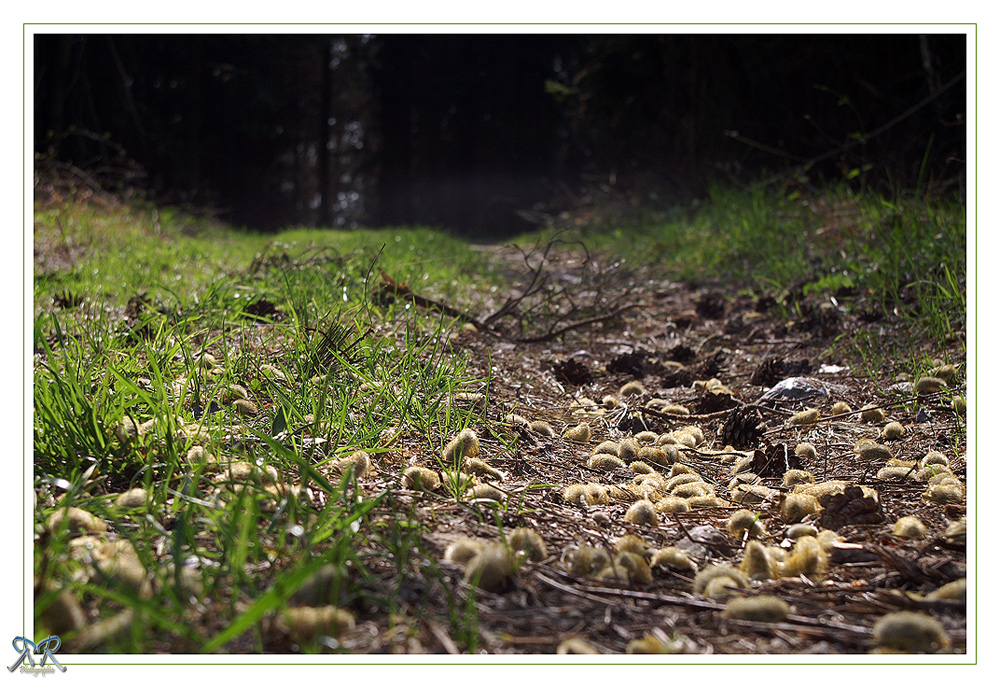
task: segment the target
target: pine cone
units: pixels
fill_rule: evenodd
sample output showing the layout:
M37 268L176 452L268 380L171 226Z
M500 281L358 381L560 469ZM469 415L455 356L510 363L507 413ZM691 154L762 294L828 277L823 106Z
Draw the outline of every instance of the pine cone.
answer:
M751 407L742 407L734 410L727 418L720 428L719 433L720 441L725 445L730 445L737 449L745 450L754 448L758 445L763 433L759 425L762 419L760 412L756 409Z

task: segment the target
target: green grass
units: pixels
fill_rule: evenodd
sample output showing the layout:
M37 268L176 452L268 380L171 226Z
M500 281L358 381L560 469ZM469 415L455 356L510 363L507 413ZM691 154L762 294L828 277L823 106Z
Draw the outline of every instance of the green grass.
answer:
M784 317L795 317L805 302L835 302L848 311L875 313L906 339L904 346L909 350L958 348L964 357L966 312L966 224L964 203L952 198L924 198L899 192L892 200L872 194L860 195L837 187L817 196L715 189L707 202L669 213L648 213L621 226L609 227L597 221L560 234L562 240L581 240L593 251L622 258L655 279L688 280L725 287L732 295L743 290L775 296ZM529 238L543 242L552 232L542 232Z
M319 572L332 572L324 599L337 606L381 609L414 628L425 618L444 625L461 650L474 652L480 642L474 597L457 597L423 546L421 522L387 490L361 494L352 480L332 468L345 456L363 449L381 466L414 454L433 466L447 440L462 428L484 424L484 411L452 403L457 391L488 391L492 380L446 346L449 318L374 297L381 269L420 293L476 314L495 308L490 286L505 284L501 269L459 239L423 228L340 232L297 229L266 238L165 211L121 208L110 212L69 204L36 210L34 241L41 258L34 281L33 435L38 635L47 632L60 588L68 590L100 620L112 621L131 608L135 621L87 646L102 652L259 652L272 648L269 632L290 597ZM558 235L658 279L692 279L775 296L788 316L809 302L835 299L848 310L876 310L896 334L887 340L875 326L844 335L857 351L858 367L883 380L887 357L914 373L931 365L924 351L964 349L966 291L964 210L957 201L857 197L839 190L811 199L717 191L707 204L668 216L651 214L625 227L588 226ZM49 534L43 525L64 506L82 507L105 521L126 538L153 586L148 596L126 575L112 571L86 578L87 561L66 530ZM146 507L116 507L112 496L133 486L148 490ZM237 384L258 412L243 416L232 399ZM523 494L501 506L506 518L521 513ZM523 246L553 238L548 231L517 239ZM195 444L216 455L217 464L190 453ZM142 436L126 432L128 422L151 424ZM445 488L458 501L466 488L455 479ZM225 473L244 460L257 467L248 473ZM312 500L274 484L308 487ZM305 650L331 650L330 645L306 639ZM83 641L68 631L64 642ZM507 452L514 438L500 438Z

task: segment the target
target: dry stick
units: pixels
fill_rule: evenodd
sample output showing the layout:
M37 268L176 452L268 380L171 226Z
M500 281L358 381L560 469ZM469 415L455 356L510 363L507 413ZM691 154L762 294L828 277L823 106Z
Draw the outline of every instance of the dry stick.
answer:
M404 283L399 283L379 268L384 281L382 291L388 294L407 297L418 306L439 311L451 317L468 322L485 331L484 323L470 315L438 301L422 296L412 290ZM613 319L628 310L645 306L647 304L637 303L621 307L609 314L577 321L558 329L536 337L527 337L513 338L517 343L537 343L550 341L569 331L597 323ZM514 305L529 294L526 293L514 301ZM492 317L496 316L507 308L507 304Z
M422 296L413 291L404 283L397 282L379 267L384 283L380 286L383 292L391 295L407 297L418 306L439 311L451 317L469 322L478 327L482 327L481 323L475 318L446 304Z
M599 316L575 322L541 336L515 339L518 343L537 343L550 341L569 331L593 324L610 320L618 316L625 311L640 307L645 307L647 304L637 303L627 305L619 308L607 315L603 316Z
M726 604L705 601L660 593L648 593L640 591L584 585L579 586L579 590L560 583L539 572L535 572L538 578L551 587L569 594L605 604L612 604L611 600L589 594L594 593L658 602L713 611L721 611L726 608ZM788 615L788 620L810 627L830 628L868 637L871 629L863 627L798 615ZM785 630L802 631L801 626L790 624L776 624L776 626Z

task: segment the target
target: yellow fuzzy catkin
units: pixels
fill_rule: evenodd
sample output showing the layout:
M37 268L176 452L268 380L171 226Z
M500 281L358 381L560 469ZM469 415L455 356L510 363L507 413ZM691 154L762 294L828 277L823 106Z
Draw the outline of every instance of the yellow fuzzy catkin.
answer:
M961 485L956 485L949 482L940 482L933 485L925 492L921 496L925 502L931 502L941 504L962 504L965 500L965 495L964 490Z
M646 391L643 385L640 381L636 380L625 384L620 388L618 393L620 397L631 396L642 396Z
M522 551L526 553L528 560L533 561L542 561L548 557L548 551L542 538L535 530L525 527L520 527L511 531L508 536L507 541L510 547L516 551Z
M51 533L57 533L65 526L71 536L81 535L91 532L107 532L107 526L103 521L87 511L76 507L67 507L57 511L50 516L47 522L47 530Z
M801 459L808 460L815 460L817 457L817 451L814 445L806 442L807 443L800 443L795 447L794 452L795 456Z
M619 455L619 443L609 440L605 440L597 445L593 450L591 454L609 454L618 457Z
M291 636L299 640L309 640L320 635L331 636L335 637L354 627L355 623L354 617L347 611L330 605L321 607L313 607L303 606L286 608L280 613L280 617Z
M681 431L690 434L695 441L695 446L699 446L705 443L705 436L700 427L692 425L682 427Z
M724 600L734 595L738 592L733 581L726 577L717 577L708 582L702 594L707 597L717 600Z
M958 370L955 364L943 364L934 368L929 371L929 376L939 378L949 385L954 383L958 377Z
M651 549L645 540L633 534L628 533L615 540L614 547L617 552L627 551L644 556L650 555Z
M618 457L608 454L594 454L588 460L587 467L593 470L606 471L611 471L620 468L626 468L625 462Z
M562 655L569 654L602 654L582 639L573 637L564 640L557 646L556 654Z
M845 414L850 413L852 409L846 402L842 401L837 401L831 408L831 415L841 415Z
M819 532L816 527L810 524L796 523L790 526L786 531L787 537L794 540L804 536L817 536Z
M933 653L950 646L950 641L943 626L937 619L921 612L900 611L887 614L874 623L872 634L874 643L880 648L907 653Z
M474 486L466 492L465 499L484 499L502 503L506 501L506 494L498 488L488 483L482 483Z
M681 513L690 511L691 507L688 500L674 496L668 496L656 502L655 509L661 513Z
M501 589L513 572L513 564L510 550L502 544L492 543L487 545L467 563L464 579L466 583L472 584L484 590L495 592Z
M411 489L428 491L432 492L436 490L440 487L441 483L440 477L436 471L425 467L417 466L413 466L406 469L403 473L403 480L406 487Z
M920 461L919 466L922 468L932 465L941 466L950 470L950 463L947 457L942 453L938 451L928 451Z
M655 469L648 464L642 461L633 461L628 466L628 468L637 474L648 475L655 473Z
M604 486L594 483L587 484L576 484L568 486L563 493L563 498L567 501L574 504L580 504L588 506L601 504L602 505L610 503L608 489Z
M670 492L677 487L685 484L703 482L699 474L693 473L681 473L673 476L663 483L663 490L666 492Z
M694 578L692 584L692 588L695 593L705 593L708 586L713 580L719 579L729 586L736 588L747 588L747 581L743 574L734 567L727 565L710 565L698 573Z
M452 562L462 565L467 565L482 549L485 543L467 538L462 538L451 543L445 550L445 559Z
M879 480L902 480L906 479L911 480L916 479L916 473L911 467L901 466L886 466L878 470L875 477Z
M759 514L747 509L739 509L731 515L727 522L726 526L729 533L736 538L742 538L744 533L748 533L752 537L760 537L766 534L759 518Z
M793 489L793 493L809 494L819 499L826 495L844 492L847 486L847 481L827 481L819 483L803 484L796 485Z
M951 482L957 479L950 469L940 465L932 464L916 470L912 479L927 482L929 486L945 480Z
M762 595L754 597L735 597L726 602L726 607L722 614L724 618L767 623L773 623L784 621L790 613L790 607L785 601L775 596L767 595Z
M692 449L697 446L697 441L694 435L686 431L681 430L674 433L678 445Z
M821 420L821 414L819 410L815 408L808 408L791 416L788 421L792 426L803 427L813 425Z
M639 445L633 438L629 437L622 440L619 444L619 449L618 456L625 461L632 461L638 459Z
M556 437L556 433L552 426L547 421L532 421L529 425L530 430L535 433L547 437Z
M834 531L827 529L822 529L816 536L822 548L829 554L837 544L843 542L843 538Z
M913 392L918 395L927 394L931 394L945 390L948 384L941 378L929 376L925 376L918 379L913 386Z
M443 458L447 464L456 465L465 457L474 457L478 455L480 450L479 442L475 432L470 428L465 428L452 439L445 447L443 451Z
M605 409L611 410L618 406L619 402L618 398L613 395L608 394L603 397L601 402Z
M603 569L611 563L611 558L606 550L585 545L572 549L565 558L566 562L571 573L581 576L588 576Z
M640 448L638 454L638 458L642 461L656 466L665 467L669 466L675 462L678 457L676 448L667 448L656 446L646 446Z
M115 500L115 506L121 508L140 508L145 506L148 495L147 491L141 487L137 487L120 494Z
M684 639L672 640L668 638L661 637L654 633L648 633L641 638L637 638L630 640L626 648L626 654L677 654L684 651Z
M923 539L926 535L926 527L918 518L911 516L904 516L897 520L893 527L892 533L894 536L906 539Z
M658 526L658 520L655 508L652 502L646 499L635 502L628 510L625 515L625 519L630 522L639 525Z
M584 422L565 431L562 438L579 443L586 443L590 441L591 433L591 429L588 423Z
M725 500L713 494L707 494L688 498L688 504L692 509L701 508L707 508L714 507L727 508L732 505Z
M731 490L741 484L757 484L761 482L761 478L758 474L751 472L742 472L733 476L727 486Z
M696 482L691 482L676 486L672 491L670 495L687 499L704 496L712 495L714 491L711 485L701 481Z
M503 476L501 472L491 466L483 460L476 458L466 458L463 463L463 466L468 473L490 479L495 480L502 480Z
M652 582L652 576L649 565L643 556L630 551L621 551L613 558L613 566L616 568L620 567L627 572L627 580L632 583L644 584L648 584Z
M805 517L819 512L821 507L816 497L811 495L791 493L786 495L782 501L779 508L783 521L787 524L795 523L802 521Z
M829 564L828 555L818 539L810 536L805 536L798 539L792 551L780 567L782 576L794 576L803 575L815 581L821 580L826 574Z
M749 540L746 546L743 559L740 565L740 570L748 579L760 581L778 578L778 571L777 564L767 548L757 540Z
M247 399L238 398L233 401L232 405L239 415L243 416L252 417L257 415L259 411L258 407L254 402Z
M870 404L862 407L860 415L862 422L877 423L884 421L885 416L884 410L880 408Z
M354 478L361 477L370 472L372 466L370 455L362 449L354 452L347 457L339 460L337 464L338 469L345 475L349 474Z
M936 600L948 600L952 601L965 602L967 597L967 578L962 578L950 582L941 586L927 595L927 599Z
M512 413L505 417L504 422L514 426L515 429L530 429L530 423L526 418L518 414L514 414Z
M660 567L685 571L693 571L696 569L695 565L691 560L688 552L677 547L666 547L655 552L650 563L651 567Z
M642 446L646 446L654 444L658 436L657 434L651 431L642 431L634 435L634 440Z
M756 485L738 484L730 491L730 498L734 501L740 504L760 504L771 500L778 496L779 492L763 485Z
M955 521L949 523L946 527L943 534L945 540L951 544L958 545L965 545L967 536L967 517L963 517Z
M814 483L815 481L815 477L811 472L800 469L790 469L783 475L782 482L782 487L792 487L796 485Z
M905 427L897 421L892 421L885 425L883 429L882 436L888 440L893 440L902 438L906 433Z

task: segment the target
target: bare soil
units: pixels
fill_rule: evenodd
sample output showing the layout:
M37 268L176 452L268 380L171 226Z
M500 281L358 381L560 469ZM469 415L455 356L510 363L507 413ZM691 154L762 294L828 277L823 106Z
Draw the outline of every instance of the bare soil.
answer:
M842 309L807 304L799 320L781 321L770 298L710 286L665 282L648 273L595 268L591 256L567 247L549 252L543 266L510 249L484 248L510 264L511 294L521 294L540 268L553 284L570 285L538 294L547 303L548 324L520 316L539 305L527 299L486 328L465 327L449 339L454 352L467 354L482 374L491 373L487 426L478 428L483 458L505 476L494 484L510 497L506 510L489 501L458 502L445 495L394 488L387 510L411 510L426 528L425 542L460 600L474 593L480 648L492 653L554 653L567 638L579 638L601 653L621 653L646 634L674 639L679 651L710 654L867 653L876 650L871 628L882 615L903 610L927 613L942 623L952 645L941 651L966 653L966 602L923 598L942 585L966 576L965 541L944 537L945 527L965 517L966 505L924 501L926 482L876 479L885 461L862 461L854 450L858 439L871 438L885 444L899 460L918 461L932 449L945 453L956 476L965 483L965 423L951 408L951 394L917 396L897 383L891 361L877 380L851 374L852 353L838 335L863 327L880 327L882 339L904 336L890 323L871 323L846 315ZM698 526L714 526L721 538L691 552L698 566L741 563L745 542L726 533L727 518L740 507L729 489L734 464L711 451L723 449L722 427L736 410L758 408L761 434L745 448L790 461L761 465L761 483L777 490L776 496L753 506L766 532L761 541L787 549L793 545L779 511L783 476L799 442L814 444L818 456L797 462L818 481L839 480L876 489L879 509L873 514L834 503L805 521L836 531L844 543L831 551L829 573L812 580L803 575L751 583L747 595L772 594L788 602L793 612L781 623L724 619L725 601L693 593L691 574L656 567L651 583L606 581L571 574L566 558L581 544L614 551L616 539L631 532L654 550L678 544ZM726 504L659 516L657 526L631 524L624 515L638 495L590 506L567 502L563 488L574 483L629 484L636 474L628 468L600 472L586 467L591 451L601 440L619 440L643 430L664 434L690 424L702 429L705 443L680 454ZM444 559L447 546L462 537L490 540L523 525L540 533L549 553L543 561L526 561L499 591L475 590L463 578L463 567ZM442 629L427 625L388 644L363 624L341 642L357 651L455 652L455 645ZM802 375L822 382L831 393L826 398L758 405L762 393L782 378ZM409 452L385 455L369 489L395 483L408 464L435 466L435 458ZM622 398L619 407L588 413L578 405L581 397L600 402L634 379L642 382L645 394ZM882 422L863 422L856 413L831 418L831 406L842 400L855 411L870 403L884 408ZM917 516L927 527L926 538L906 539L891 534L901 516ZM556 438L513 427L506 420L510 412L552 424ZM653 397L686 406L691 416L653 415L644 404ZM807 407L819 408L824 420L807 428L791 426L789 416ZM416 585L410 592L413 605L445 604L443 593ZM594 433L585 445L561 438L563 431L586 420ZM883 426L894 419L906 428L901 440L881 440ZM733 394L710 394L694 383L717 377ZM948 391L965 396L962 375ZM519 433L513 451L505 449L513 432ZM958 351L929 353L957 358Z

